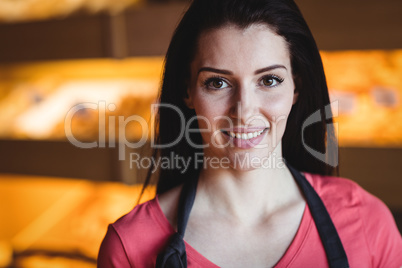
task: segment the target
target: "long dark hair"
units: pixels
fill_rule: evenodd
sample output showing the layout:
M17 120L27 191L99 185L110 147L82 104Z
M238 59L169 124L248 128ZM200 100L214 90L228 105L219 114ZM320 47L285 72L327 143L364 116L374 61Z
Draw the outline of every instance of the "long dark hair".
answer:
M282 141L283 158L294 167L301 171L326 175L333 174L334 168L312 156L304 147L302 143L302 123L313 113L320 110L322 116L324 107L329 104L329 98L326 80L320 55L313 37L300 11L293 0L194 0L180 22L173 36L165 58L163 81L160 94L160 103L173 105L183 113L186 122L195 115L194 110L188 108L183 100L186 96L187 86L190 76L190 64L194 56L199 36L206 30L220 27L229 24L244 28L256 23L268 25L271 29L284 38L288 45L296 90L299 94L297 103L293 105ZM161 149L154 149L153 157L168 157L173 154L190 160L189 168L185 171L176 169L161 169L157 186L157 194L162 193L180 184L187 178L198 175L200 170L195 164L195 153L202 153L202 150L189 145L187 140L183 138L173 146ZM165 108L160 108L155 119L158 127L156 137L156 144L168 144L178 138L182 130L182 122L176 110ZM304 130L304 142L316 151L324 153L327 142L332 142L335 138L332 130L327 132L327 123L332 123L332 118L321 116L321 120ZM193 143L202 144L202 139L200 133L190 133L190 138ZM152 166L145 181L144 188L149 184L151 175ZM198 128L197 122L193 122L192 128Z

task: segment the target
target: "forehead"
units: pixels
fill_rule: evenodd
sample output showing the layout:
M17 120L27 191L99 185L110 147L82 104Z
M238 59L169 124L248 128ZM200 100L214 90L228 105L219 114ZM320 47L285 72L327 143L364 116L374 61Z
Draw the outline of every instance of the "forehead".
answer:
M288 46L284 38L278 35L266 25L262 24L254 24L244 29L234 25L228 25L218 28L209 30L202 33L199 38L193 65L200 65L204 66L209 65L219 68L233 69L235 70L239 68L244 69L251 68L256 69L265 67L274 64L282 64L290 68L290 59L288 50Z

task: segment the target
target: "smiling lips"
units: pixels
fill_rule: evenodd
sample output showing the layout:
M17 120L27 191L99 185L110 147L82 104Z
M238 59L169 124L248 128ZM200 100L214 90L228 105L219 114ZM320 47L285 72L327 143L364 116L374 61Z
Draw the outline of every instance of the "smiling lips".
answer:
M260 131L244 133L237 133L230 131L229 133L230 137L235 138L246 140L257 137L258 136L262 134L264 130L260 130Z
M240 129L222 130L222 133L224 133L226 137L230 139L236 147L238 147L244 149L252 148L253 147L260 143L263 138L265 133L266 133L269 128L255 128L251 129L249 128L247 129Z

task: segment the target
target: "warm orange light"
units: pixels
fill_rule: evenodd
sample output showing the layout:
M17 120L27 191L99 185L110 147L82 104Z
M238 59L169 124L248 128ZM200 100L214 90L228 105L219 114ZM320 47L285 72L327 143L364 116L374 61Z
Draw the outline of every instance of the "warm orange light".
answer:
M398 147L402 146L402 107L400 101L402 90L402 49L392 51L356 51L322 52L323 60L329 88L332 95L332 101L339 99L339 116L334 119L337 123L340 146L367 146Z
M47 249L51 251L70 253L79 252L88 257L95 259L101 242L107 229L108 224L113 222L124 214L129 212L136 204L142 185L127 186L120 183L104 182L91 182L86 180L9 175L2 174L0 178L0 236L0 263L7 264L6 260L10 260L10 253L14 252L18 253L29 250ZM155 186L150 186L142 197L142 202L152 199L155 195ZM22 267L38 267L32 263ZM48 263L53 259L48 257L46 261L41 263ZM55 261L54 266L66 261ZM36 259L36 264L41 262Z
M90 104L86 109L82 109L71 118L72 134L78 139L86 141L98 139L100 129L104 130L106 138L111 134L115 137L119 136L118 116L126 117L136 114L148 121L150 117L150 104L156 100L160 82L163 63L163 57L155 57L153 58L140 58L119 60L105 59L84 60L15 64L0 67L0 136L4 138L53 139L66 139L66 133L64 123L69 110L80 103L89 103L96 104L98 109L94 109ZM129 139L134 140L149 132L133 121L125 127L125 136ZM100 101L104 101L107 106L102 112ZM101 115L105 120L99 120ZM111 120L115 120L114 124Z

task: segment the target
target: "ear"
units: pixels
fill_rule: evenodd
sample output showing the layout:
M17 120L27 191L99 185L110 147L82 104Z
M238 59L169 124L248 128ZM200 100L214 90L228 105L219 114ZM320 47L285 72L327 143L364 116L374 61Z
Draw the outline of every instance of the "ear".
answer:
M189 109L194 109L193 102L193 100L191 96L190 91L188 88L185 96L184 99L184 101L186 105Z
M293 105L297 102L299 94L300 93L296 90L298 89L294 89L293 104L291 105Z

